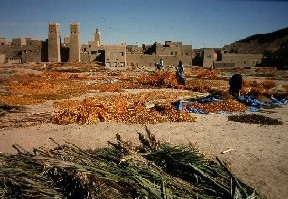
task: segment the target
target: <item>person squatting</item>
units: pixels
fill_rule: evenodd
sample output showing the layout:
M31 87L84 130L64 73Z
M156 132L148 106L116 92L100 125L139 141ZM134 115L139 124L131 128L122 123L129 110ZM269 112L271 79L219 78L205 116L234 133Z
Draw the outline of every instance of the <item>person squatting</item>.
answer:
M229 94L235 97L239 97L240 95L240 91L242 87L243 81L242 75L240 74L235 74L230 78L229 83L230 87L229 88Z

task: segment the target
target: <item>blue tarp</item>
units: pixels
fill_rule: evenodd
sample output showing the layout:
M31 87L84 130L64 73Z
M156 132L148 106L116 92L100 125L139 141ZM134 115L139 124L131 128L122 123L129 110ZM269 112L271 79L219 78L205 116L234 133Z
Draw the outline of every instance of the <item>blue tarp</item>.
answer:
M267 102L263 102L261 101L256 99L255 97L251 96L240 96L236 99L240 102L244 103L249 106L259 106L257 107L265 106L269 107L278 106L286 104L288 104L288 99L285 99L279 100L273 97L270 98L271 103L270 101L269 103Z
M259 100L252 96L240 96L236 98L236 100L247 105L248 106L247 111L252 112L257 111L262 107L275 107L288 104L288 99L283 99L279 100L273 97L270 98L269 102L263 102ZM205 103L208 102L217 102L222 100L218 98L215 96L209 95L207 96L199 99L193 100L181 101L177 101L175 104L177 109L180 110L186 110L191 113L207 114L207 112L203 111L204 110L194 108L189 106L189 102ZM222 113L226 111L224 111L219 112Z

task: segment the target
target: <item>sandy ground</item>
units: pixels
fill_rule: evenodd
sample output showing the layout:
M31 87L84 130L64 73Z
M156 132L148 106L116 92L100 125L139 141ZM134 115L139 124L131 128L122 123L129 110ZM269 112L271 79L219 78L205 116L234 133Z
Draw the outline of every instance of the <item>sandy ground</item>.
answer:
M176 145L182 145L190 143L196 143L201 151L214 159L216 155L223 160L228 162L233 173L247 184L256 189L261 195L270 199L282 199L287 198L288 190L288 105L256 113L261 114L283 121L283 125L266 125L250 124L228 121L228 114L210 114L206 115L192 114L197 117L196 122L188 123L163 123L147 126L158 139L163 142L169 142ZM14 153L18 152L11 145L18 144L28 151L32 150L33 148L42 147L52 148L56 146L49 138L52 138L59 143L69 142L75 144L84 149L93 148L104 147L108 146L107 141L115 141L115 137L116 133L122 134L123 139L138 143L138 136L137 132L145 133L145 125L131 125L116 123L102 123L91 125L80 125L74 124L64 125L60 125L48 123L40 123L54 111L52 105L53 101L48 101L40 105L26 106L28 108L19 113L10 113L0 117L0 153ZM221 152L232 149L223 155ZM37 121L33 124L29 124L29 121ZM18 127L22 124L27 127Z
M288 105L269 110L265 112L259 113L283 121L284 125L269 125L247 124L228 121L228 114L210 114L206 115L194 114L197 118L195 123L163 123L147 126L156 137L161 141L179 145L191 143L196 143L202 152L214 158L217 156L223 160L229 162L233 173L249 185L255 188L259 193L268 198L275 199L277 198L282 199L288 195L288 128ZM145 133L145 125L130 125L115 123L102 123L91 125L79 125L75 124L63 125L45 123L19 128L7 128L0 130L0 153L17 153L12 145L16 143L28 150L42 146L50 148L55 147L55 144L49 139L50 137L60 143L69 142L73 143L84 149L88 148L107 147L107 141L115 141L115 133L121 134L124 139L137 143L138 141L138 136L137 132ZM44 104L30 107L27 114L44 112L51 109L51 103L47 102ZM230 149L234 149L229 152L222 154L221 152Z

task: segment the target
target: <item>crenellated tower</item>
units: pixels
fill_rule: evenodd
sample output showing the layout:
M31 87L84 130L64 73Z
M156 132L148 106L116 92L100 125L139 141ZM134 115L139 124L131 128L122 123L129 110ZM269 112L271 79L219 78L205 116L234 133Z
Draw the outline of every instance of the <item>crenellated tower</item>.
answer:
M70 43L69 48L70 46L69 54L69 58L70 62L80 62L80 47L81 49L80 40L80 24L78 23L71 23L70 26Z
M60 24L58 23L49 23L48 36L48 61L51 62L61 62L60 45L61 47L60 34Z

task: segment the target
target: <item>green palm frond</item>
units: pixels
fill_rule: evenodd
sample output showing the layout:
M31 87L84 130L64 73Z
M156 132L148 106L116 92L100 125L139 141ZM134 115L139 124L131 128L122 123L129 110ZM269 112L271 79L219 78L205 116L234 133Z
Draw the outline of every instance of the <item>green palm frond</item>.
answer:
M7 198L109 198L140 198L164 199L177 198L249 198L258 199L261 197L252 188L246 185L233 175L222 161L217 157L218 162L213 161L208 159L195 148L190 146L173 146L166 144L161 144L150 131L146 128L147 136L139 133L140 146L133 146L130 142L124 141L118 133L116 143L108 142L112 147L103 148L95 150L84 150L70 143L60 144L52 140L58 146L53 149L46 149L41 147L30 152L23 149L19 145L14 145L18 152L16 155L4 154L0 154L0 197Z

